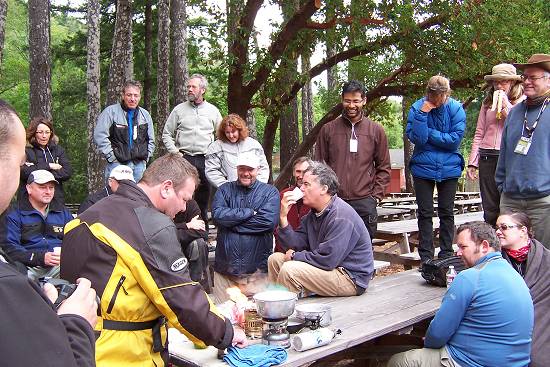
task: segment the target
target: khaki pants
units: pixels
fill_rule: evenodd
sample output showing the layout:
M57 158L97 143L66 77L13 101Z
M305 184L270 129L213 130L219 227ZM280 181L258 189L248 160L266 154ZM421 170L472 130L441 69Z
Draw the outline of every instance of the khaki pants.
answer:
M409 351L396 354L388 361L387 367L454 367L458 366L453 361L447 352L446 347L443 347L439 349L421 348L423 349L414 349Z
M284 253L273 253L268 259L268 279L270 283L277 283L284 286L290 291L306 296L310 294L314 294L322 296L353 296L358 294L354 283L346 272L341 267L330 271L323 270L301 261L290 261L284 262Z
M234 287L238 287L243 294L248 297L252 296L257 293L265 290L267 285L267 274L259 272L242 278L239 278L221 274L217 272L214 272L214 276L213 301L216 303L222 303L230 299L226 291L229 288Z

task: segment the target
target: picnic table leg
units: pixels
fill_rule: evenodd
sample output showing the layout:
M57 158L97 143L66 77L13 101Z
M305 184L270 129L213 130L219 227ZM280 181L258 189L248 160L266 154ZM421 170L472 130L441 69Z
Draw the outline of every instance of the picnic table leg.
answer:
M400 248L400 253L403 254L409 253L411 252L410 248L409 239L409 235L408 233L404 233L402 238L399 242Z

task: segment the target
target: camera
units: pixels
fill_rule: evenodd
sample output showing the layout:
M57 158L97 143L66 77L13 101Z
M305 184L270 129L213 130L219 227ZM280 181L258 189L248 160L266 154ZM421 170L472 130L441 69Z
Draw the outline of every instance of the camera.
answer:
M63 301L72 295L72 294L76 289L78 285L70 283L67 281L62 279L58 279L49 277L39 277L39 282L42 286L46 283L50 283L50 284L54 285L58 292L58 296L53 305L56 310L57 310Z

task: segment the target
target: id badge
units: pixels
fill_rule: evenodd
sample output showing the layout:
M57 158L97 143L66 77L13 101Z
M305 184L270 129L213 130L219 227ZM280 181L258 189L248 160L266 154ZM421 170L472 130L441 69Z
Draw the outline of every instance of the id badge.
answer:
M352 153L356 153L358 149L358 140L354 139L350 139L350 152Z
M532 142L532 138L525 137L521 136L519 140L515 149L514 152L518 154L527 155L528 152L530 148Z
M137 127L135 124L133 127L133 140L137 140Z

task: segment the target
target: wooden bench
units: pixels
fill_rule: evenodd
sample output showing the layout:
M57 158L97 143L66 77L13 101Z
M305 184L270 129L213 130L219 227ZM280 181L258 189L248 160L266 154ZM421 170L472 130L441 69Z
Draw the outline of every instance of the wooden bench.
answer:
M469 212L481 211L482 207L481 206L482 202L481 198L475 198L471 199L455 200L454 203L454 210L456 214L463 214ZM390 207L390 208L401 209L410 211L414 215L412 216L417 218L418 204L414 203L415 204L398 204ZM435 211L437 211L438 203L434 201L433 206Z
M379 260L388 261L393 264L403 264L408 266L415 265L407 262L405 258L401 258L400 255L410 253L412 248L409 239L410 235L418 232L418 222L417 219L378 223L376 237L389 241L395 241L397 245L382 252L378 251L374 252L375 259ZM483 220L483 212L473 212L464 214L454 215L455 227L471 221ZM439 218L433 217L433 230L439 229ZM399 254L394 254L394 250L399 250Z
M302 352L296 352L293 348L288 349L288 358L281 366L293 367L298 366L306 366L315 361L329 360L328 365L336 365L338 359L349 359L348 353L357 348L362 347L366 348L375 341L390 336L395 336L403 331L409 331L416 324L425 322L431 318L440 307L441 300L446 288L430 286L421 278L419 271L413 270L382 277L378 277L371 281L365 295L354 297L312 297L298 300L298 304L317 303L327 304L331 306L332 323L329 328L342 330L342 334L338 336L328 345ZM177 361L173 358L176 366L228 366L217 358L217 349L211 347L201 350L197 349L178 332L170 329L170 336L169 351L172 356L177 356Z

